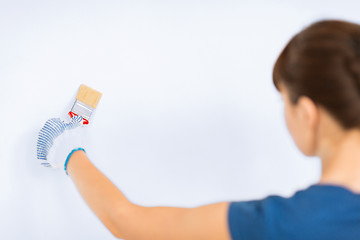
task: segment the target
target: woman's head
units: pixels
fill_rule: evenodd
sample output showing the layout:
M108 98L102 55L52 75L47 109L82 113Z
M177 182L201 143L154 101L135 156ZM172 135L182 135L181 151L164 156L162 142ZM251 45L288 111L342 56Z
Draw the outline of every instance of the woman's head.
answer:
M360 130L360 25L343 21L320 21L309 26L299 33L294 36L282 51L275 64L273 74L273 80L277 89L281 91L282 95L289 99L289 108L296 106L301 106L301 111L297 109L298 113L309 120L307 127L311 127L311 122L315 127L320 110L329 114L334 120L344 131L356 128ZM314 138L310 133L306 134L306 128L299 122L292 120L289 110L285 109L285 113L289 130L298 146L306 155L313 155L312 151L306 147L306 139L311 142ZM311 118L311 112L315 113Z

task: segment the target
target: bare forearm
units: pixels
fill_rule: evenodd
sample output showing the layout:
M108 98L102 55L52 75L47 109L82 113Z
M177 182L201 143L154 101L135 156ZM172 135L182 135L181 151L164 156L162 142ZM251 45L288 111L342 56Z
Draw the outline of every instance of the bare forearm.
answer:
M95 167L89 160L83 151L76 151L71 157L68 164L68 172L79 192L92 210L109 230L117 237L122 237L117 223L126 221L126 219L118 219L126 215L124 212L129 211L134 207L114 184Z
M158 240L167 239L222 239L226 240L230 239L227 227L227 215L228 203L225 202L194 208L154 207L146 207L138 206L129 202L119 189L96 168L88 159L86 155L83 151L77 151L72 155L68 164L68 171L80 193L90 207L103 223L116 237L130 239L154 239Z

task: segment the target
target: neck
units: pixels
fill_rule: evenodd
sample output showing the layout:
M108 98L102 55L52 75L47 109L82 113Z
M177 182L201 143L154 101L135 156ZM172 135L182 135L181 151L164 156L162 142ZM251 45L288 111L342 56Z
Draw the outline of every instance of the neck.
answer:
M356 193L360 193L360 130L349 130L342 135L335 143L331 144L332 146L327 146L330 150L326 151L320 156L322 161L322 173L320 183L327 184L341 185L347 188Z

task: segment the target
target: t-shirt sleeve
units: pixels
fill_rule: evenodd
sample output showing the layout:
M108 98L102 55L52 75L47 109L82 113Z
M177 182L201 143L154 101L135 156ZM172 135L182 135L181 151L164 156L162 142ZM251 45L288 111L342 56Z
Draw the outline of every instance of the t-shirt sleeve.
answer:
M286 206L286 201L284 201L284 198L276 196L270 196L264 199L252 201L232 202L230 203L228 211L228 221L229 229L231 236L233 240L263 240L276 239L274 232L275 229L277 229L278 222L277 222L281 214Z

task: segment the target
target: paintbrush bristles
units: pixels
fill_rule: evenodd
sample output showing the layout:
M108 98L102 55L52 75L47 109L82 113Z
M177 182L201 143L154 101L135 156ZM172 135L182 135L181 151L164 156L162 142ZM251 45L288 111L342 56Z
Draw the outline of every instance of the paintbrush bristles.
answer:
M95 109L102 95L101 93L87 86L82 84L79 89L76 99L82 102Z

